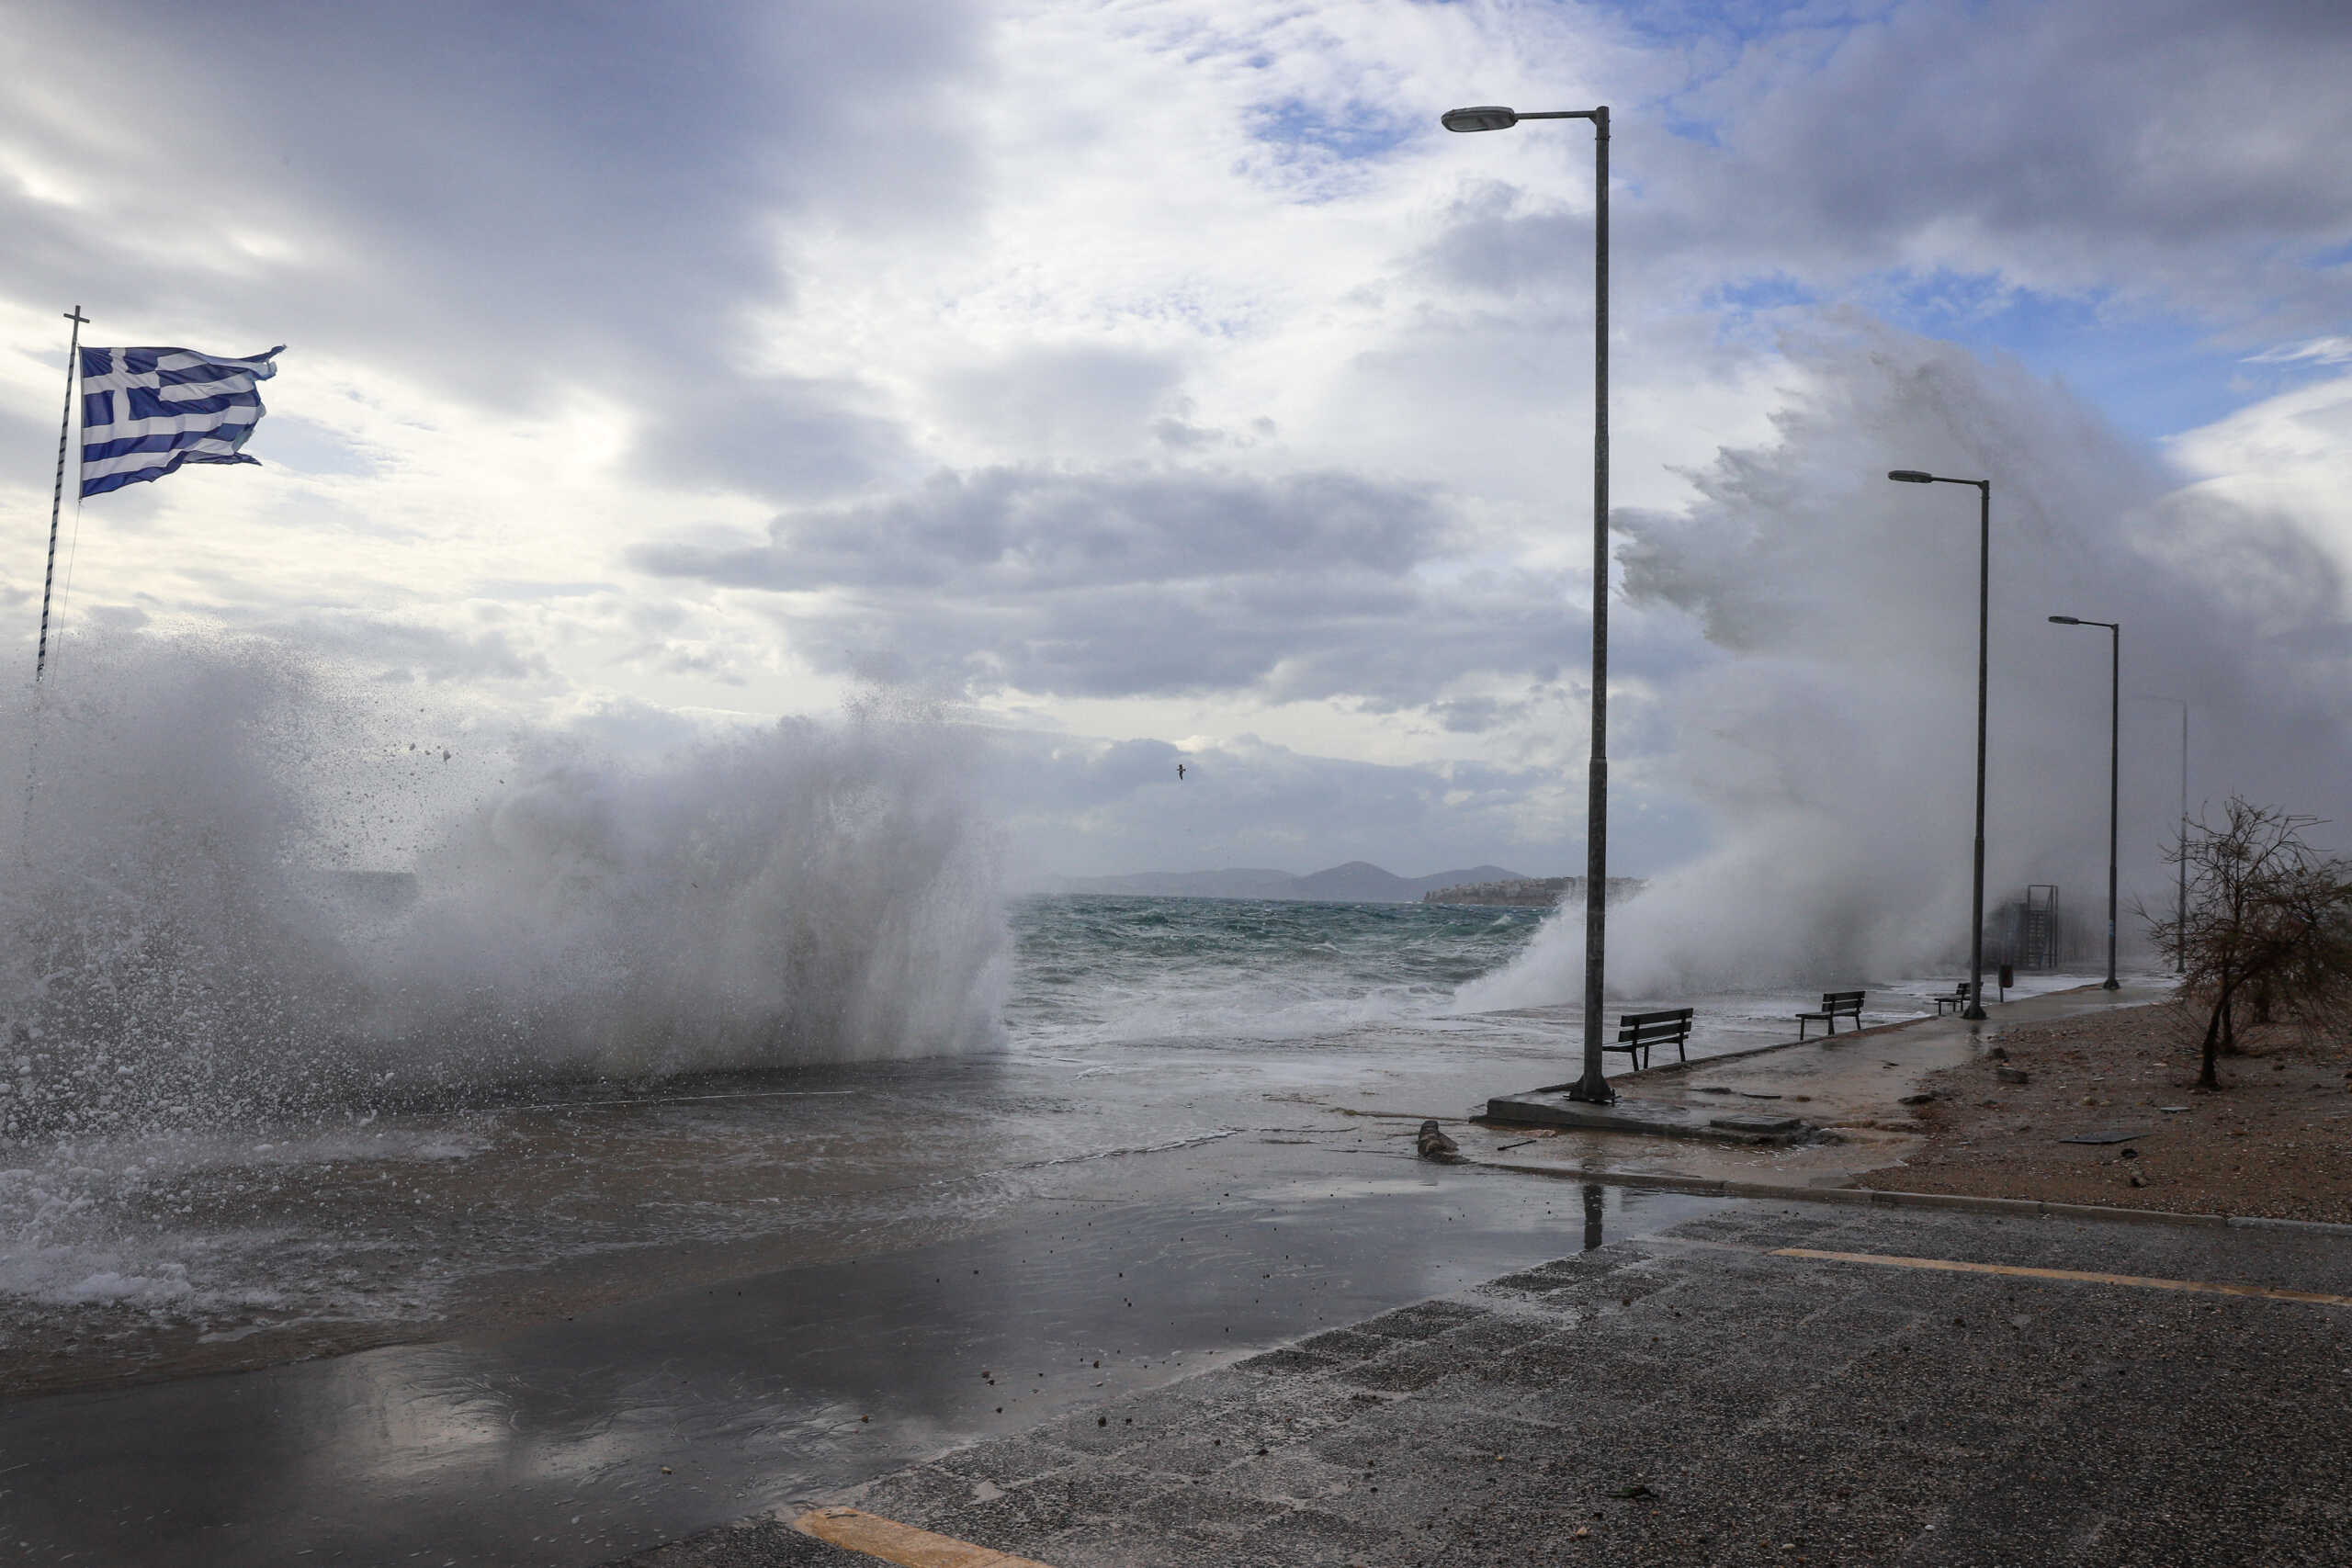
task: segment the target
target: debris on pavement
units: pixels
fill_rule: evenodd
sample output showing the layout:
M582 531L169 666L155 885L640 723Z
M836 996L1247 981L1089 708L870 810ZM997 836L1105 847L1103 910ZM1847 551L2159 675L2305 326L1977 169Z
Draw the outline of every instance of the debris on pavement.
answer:
M1422 1122L1417 1136L1417 1149L1420 1157L1444 1163L1461 1163L1458 1143L1443 1132L1435 1118Z

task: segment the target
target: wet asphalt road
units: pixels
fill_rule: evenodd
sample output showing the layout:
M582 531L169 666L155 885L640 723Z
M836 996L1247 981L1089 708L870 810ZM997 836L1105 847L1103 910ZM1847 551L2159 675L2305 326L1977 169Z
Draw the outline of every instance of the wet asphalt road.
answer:
M1575 1186L1420 1166L1407 1158L1237 1141L1160 1156L1159 1196L1144 1201L1042 1199L1011 1227L910 1250L797 1269L680 1292L492 1338L394 1348L267 1371L0 1404L0 1556L27 1562L560 1564L599 1562L761 1509L831 1494L935 1453L1230 1362L1250 1353L1598 1242ZM1724 1206L1705 1200L1634 1193L1607 1199L1607 1233L1643 1232Z
M1888 1564L1965 1568L2035 1565L2339 1564L2352 1560L2352 1306L1775 1255L1782 1247L2270 1285L2352 1295L2352 1244L2345 1236L1748 1203L1408 1307L1149 1393L1119 1397L895 1474L847 1498L873 1513L1062 1568L1520 1568L1525 1564ZM639 1568L853 1568L874 1562L762 1521L707 1534L638 1559Z

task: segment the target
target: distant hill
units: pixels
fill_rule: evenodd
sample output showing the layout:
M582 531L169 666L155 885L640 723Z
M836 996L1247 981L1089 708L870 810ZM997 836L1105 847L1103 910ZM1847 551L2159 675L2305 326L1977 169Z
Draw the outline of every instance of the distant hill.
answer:
M1564 903L1582 904L1587 879L1573 876L1533 879L1505 879L1442 887L1423 894L1420 901L1430 904L1550 908ZM1607 878L1606 902L1611 905L1622 903L1647 886L1645 879L1624 877Z
M1148 872L1118 876L1058 878L1052 887L1057 892L1141 896L1340 902L1415 902L1432 890L1469 884L1525 881L1518 873L1491 865L1443 872L1419 878L1402 877L1366 862L1353 862L1305 875L1256 867L1191 873Z

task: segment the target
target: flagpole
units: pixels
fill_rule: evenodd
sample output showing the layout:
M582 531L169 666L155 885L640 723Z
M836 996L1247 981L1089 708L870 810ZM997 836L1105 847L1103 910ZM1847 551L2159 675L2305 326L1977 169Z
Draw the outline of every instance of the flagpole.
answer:
M41 681L45 669L55 557L59 534L62 487L73 420L74 395L79 378L78 353L78 328L89 319L82 315L77 303L65 317L73 323L69 345L68 369L52 498L52 508L37 654L36 682Z

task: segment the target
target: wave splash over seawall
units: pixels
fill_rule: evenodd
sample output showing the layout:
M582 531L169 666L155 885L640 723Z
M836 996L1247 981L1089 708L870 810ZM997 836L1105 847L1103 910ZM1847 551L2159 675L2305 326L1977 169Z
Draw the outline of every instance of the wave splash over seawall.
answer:
M944 725L870 705L835 722L799 721L682 744L654 761L625 761L560 732L506 733L474 717L418 708L412 686L390 697L266 642L139 637L84 646L45 700L22 692L0 714L0 775L10 786L0 913L0 1135L85 1136L351 1110L552 1077L631 1076L956 1052L994 1043L1011 963L993 837L968 804L965 747Z
M2071 393L2019 367L1861 323L1830 324L1788 344L1795 385L1775 414L1772 440L1717 454L1677 510L1618 512L1631 669L1679 669L1656 690L1627 693L1633 728L1668 735L1661 756L1634 761L1702 810L1714 842L1610 916L1608 983L1612 995L1663 998L1776 987L1809 991L1961 970L1969 950L1975 743L1979 515L1973 490L1888 483L1894 467L1992 479L1985 887L1990 908L2021 898L2029 884L2062 885L2071 908L2102 916L2109 822L2109 646L2102 634L2050 626L2052 613L2121 623L2121 934L2128 964L2144 931L2132 899L2168 908L2174 878L2161 853L2177 830L2178 707L2194 712L2192 815L2233 791L2299 810L2326 808L2352 761L2352 734L2343 721L2346 607L2335 552L2344 519L2323 503L2262 512L2177 471L2109 427ZM1510 964L1462 988L1465 1009L1570 1001L1583 992L1581 911L1556 914Z

